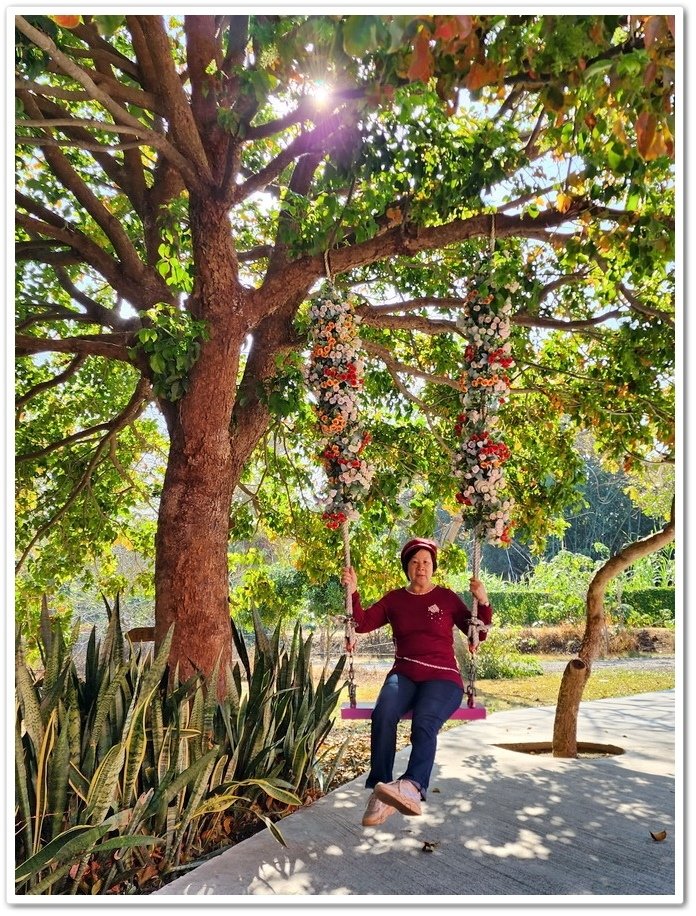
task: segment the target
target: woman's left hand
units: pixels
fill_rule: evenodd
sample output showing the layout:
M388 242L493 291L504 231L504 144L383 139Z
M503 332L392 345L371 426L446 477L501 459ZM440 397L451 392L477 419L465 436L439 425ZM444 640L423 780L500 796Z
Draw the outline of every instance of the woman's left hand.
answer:
M469 585L471 593L477 600L479 604L488 605L489 602L485 586L482 581L474 577L470 579Z

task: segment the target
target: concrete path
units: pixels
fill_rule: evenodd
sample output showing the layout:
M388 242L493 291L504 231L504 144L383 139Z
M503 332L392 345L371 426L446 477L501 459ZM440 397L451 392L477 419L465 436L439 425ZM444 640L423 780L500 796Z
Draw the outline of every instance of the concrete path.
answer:
M578 741L618 746L623 754L566 760L504 748L500 745L551 742L554 706L496 713L482 721L466 723L441 733L428 799L421 818L395 814L380 827L364 828L359 824L369 794L361 776L279 823L288 848L284 848L265 830L221 854L151 895L170 895L170 904L220 904L223 898L250 903L249 895L264 896L267 903L311 904L354 899L354 904L506 902L549 902L675 904L683 902L681 787L681 737L675 775L675 693L669 691L581 704ZM410 747L397 753L395 776L404 770ZM655 841L650 834L667 831L664 841Z

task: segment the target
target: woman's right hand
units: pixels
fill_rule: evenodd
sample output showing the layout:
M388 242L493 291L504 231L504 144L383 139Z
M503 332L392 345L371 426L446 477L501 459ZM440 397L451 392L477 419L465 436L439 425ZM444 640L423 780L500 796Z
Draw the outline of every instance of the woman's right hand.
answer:
M357 575L352 565L344 568L341 580L344 585L348 587L351 594L357 591Z

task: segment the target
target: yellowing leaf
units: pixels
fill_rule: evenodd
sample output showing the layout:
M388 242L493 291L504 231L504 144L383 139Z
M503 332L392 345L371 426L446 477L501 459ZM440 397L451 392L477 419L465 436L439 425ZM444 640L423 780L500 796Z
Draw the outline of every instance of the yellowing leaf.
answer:
M501 64L497 64L489 61L484 63L474 62L470 69L465 82L466 88L473 91L501 80L504 72L504 68Z
M559 212L566 213L569 209L572 203L572 197L562 192L559 192L556 199L556 208Z
M427 82L433 74L434 68L434 64L429 42L430 38L429 33L422 28L416 37L414 44L414 50L408 70L408 79L411 81L418 81Z
M656 841L661 841L665 840L667 836L667 832L664 830L657 832L650 832L651 837Z
M642 111L638 118L635 126L638 150L640 155L645 158L652 145L655 136L656 124L656 120L655 115L646 111Z

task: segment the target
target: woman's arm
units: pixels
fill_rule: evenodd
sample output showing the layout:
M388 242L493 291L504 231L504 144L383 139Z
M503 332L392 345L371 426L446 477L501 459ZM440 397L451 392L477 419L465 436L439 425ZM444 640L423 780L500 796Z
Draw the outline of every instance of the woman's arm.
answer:
M388 623L386 596L366 609L363 609L357 587L357 577L354 567L345 567L342 577L342 581L351 591L353 615L356 633L365 633L370 632Z
M490 604L485 587L481 581L472 577L469 584L472 595L477 599L477 617L488 627L492 621L493 610ZM460 630L468 635L469 625L472 616L472 612L459 596L454 593L457 603L457 612L455 616L455 623ZM479 641L485 640L487 634L484 630L479 633Z

